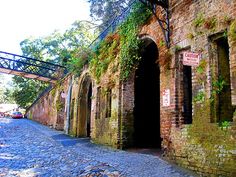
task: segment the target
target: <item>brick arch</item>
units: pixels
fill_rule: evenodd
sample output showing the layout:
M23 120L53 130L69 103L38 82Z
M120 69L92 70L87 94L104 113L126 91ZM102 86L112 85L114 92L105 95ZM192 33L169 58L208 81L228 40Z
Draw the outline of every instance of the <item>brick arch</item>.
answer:
M139 34L139 39L144 42L144 47L148 46L149 44L153 42L154 43L155 43L157 47L158 45L156 43L156 41L154 37L149 34L143 33L144 34Z
M142 54L142 58L137 68L133 71L128 79L122 83L121 110L121 124L122 126L120 132L120 145L122 148L137 147L143 145L149 147L156 147L160 148L161 144L160 131L160 71L159 66L156 62L159 56L159 51L155 41L151 36L146 34L138 36L144 43L143 48L140 48ZM151 139L148 143L146 140L151 138L152 134L158 134L153 139L153 146ZM148 110L148 106L145 105L145 103L150 106L151 111L145 115L145 111ZM141 100L144 98L140 95L142 94L148 98L143 100L144 104L143 105ZM149 101L154 103L156 108L147 102ZM154 117L149 120L148 116L149 117L153 115L151 114L154 113ZM141 132L144 127L144 137ZM157 112L152 112L154 109L158 110ZM158 87L155 89L151 88L154 86ZM151 128L153 124L157 127ZM154 131L149 131L149 127L153 130ZM148 71L146 75L144 70ZM143 74L145 78L141 78ZM139 116L139 115L143 115L143 118ZM149 94L150 91L153 95ZM151 70L150 74L148 70ZM150 79L154 77L154 80ZM158 120L156 122L155 118ZM140 138L142 140L139 142ZM136 78L140 77L140 79ZM145 69L141 68L144 67ZM147 121L143 120L146 119ZM144 87L147 86L147 88ZM138 110L141 109L141 111Z
M89 74L87 73L85 73L82 77L80 84L78 98L78 103L77 107L78 111L77 124L77 136L82 137L90 137L91 125L91 105L92 87L92 80Z

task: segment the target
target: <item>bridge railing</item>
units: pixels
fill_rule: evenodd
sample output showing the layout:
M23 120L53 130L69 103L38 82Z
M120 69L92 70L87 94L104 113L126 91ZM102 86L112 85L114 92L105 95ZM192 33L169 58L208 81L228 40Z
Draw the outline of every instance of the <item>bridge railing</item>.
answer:
M54 80L59 79L58 73L59 71L63 73L64 74L67 72L65 67L52 63L39 60L28 57L23 56L6 52L0 51L0 68L8 69L8 70L26 73L35 75L52 79Z
M96 49L96 48L103 39L110 33L112 33L116 31L118 26L127 19L129 15L132 10L133 5L138 2L142 2L144 4L148 6L151 6L151 4L149 0L132 0L124 10L119 15L114 18L111 22L99 35L90 45L90 46L92 49ZM156 7L154 4L153 8L155 9ZM159 1L163 1L161 0L159 0L158 3L162 3Z
M110 33L112 33L116 31L118 26L123 22L126 20L130 13L132 9L132 7L134 3L140 1L138 0L132 0L122 13L120 14L114 18L111 22L99 35L90 45L90 48L95 49L96 49L96 48L103 39L105 39L106 36Z

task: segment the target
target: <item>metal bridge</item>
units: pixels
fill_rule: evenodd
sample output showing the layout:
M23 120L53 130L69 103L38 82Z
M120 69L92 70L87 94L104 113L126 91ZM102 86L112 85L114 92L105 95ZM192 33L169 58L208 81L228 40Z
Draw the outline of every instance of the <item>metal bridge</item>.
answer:
M62 66L58 65L52 63L39 60L14 54L1 51L0 52L0 72L8 74L16 75L24 77L43 81L48 82L54 83L59 79L64 76L66 72L66 68Z

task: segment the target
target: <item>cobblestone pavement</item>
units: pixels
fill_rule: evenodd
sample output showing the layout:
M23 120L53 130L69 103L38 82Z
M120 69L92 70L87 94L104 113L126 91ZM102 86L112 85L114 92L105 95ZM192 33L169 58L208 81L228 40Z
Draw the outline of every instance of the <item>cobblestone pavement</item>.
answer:
M156 156L142 154L117 150L102 146L97 145L90 143L88 139L81 139L69 137L62 132L53 130L30 120L23 119L17 120L6 118L0 118L0 176L22 176L29 177L34 176L41 177L50 177L48 176L63 177L77 176L84 177L108 177L128 176L139 177L186 177L191 175L189 173L171 165Z

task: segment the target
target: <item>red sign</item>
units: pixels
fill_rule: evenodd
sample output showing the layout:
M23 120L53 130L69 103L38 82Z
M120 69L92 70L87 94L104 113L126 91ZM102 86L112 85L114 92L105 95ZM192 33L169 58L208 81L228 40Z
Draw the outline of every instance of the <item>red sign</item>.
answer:
M191 52L183 52L183 65L194 66L198 66L199 64L200 59L201 55L202 54Z

